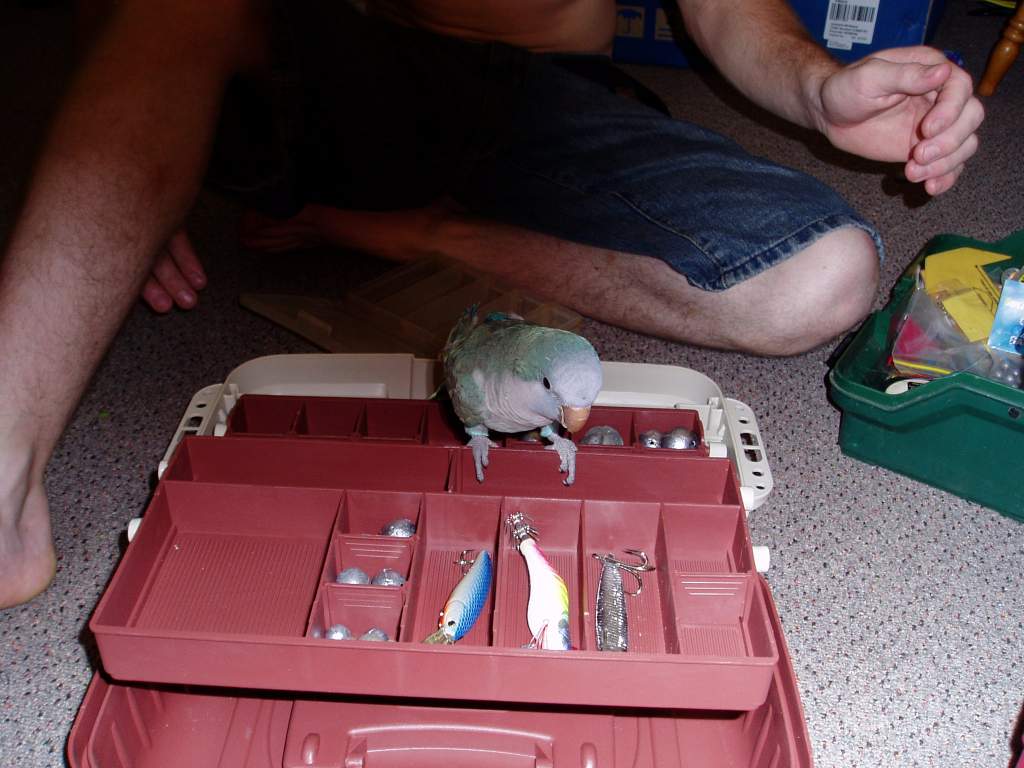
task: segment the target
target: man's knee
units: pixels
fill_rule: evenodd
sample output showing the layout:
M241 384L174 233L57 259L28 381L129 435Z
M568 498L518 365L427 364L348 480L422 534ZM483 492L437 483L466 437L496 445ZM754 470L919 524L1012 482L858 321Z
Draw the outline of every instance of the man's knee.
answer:
M825 243L831 252L826 257L831 259L836 271L826 270L826 279L818 281L815 287L818 298L817 309L825 337L822 342L845 332L862 321L871 310L877 293L879 274L879 255L871 237L861 229L847 228L831 234L832 242Z
M879 274L879 257L873 239L860 228L847 227L828 234L781 266L775 287L775 321L761 353L772 355L788 355L802 353L828 342L857 325L871 310L876 296Z

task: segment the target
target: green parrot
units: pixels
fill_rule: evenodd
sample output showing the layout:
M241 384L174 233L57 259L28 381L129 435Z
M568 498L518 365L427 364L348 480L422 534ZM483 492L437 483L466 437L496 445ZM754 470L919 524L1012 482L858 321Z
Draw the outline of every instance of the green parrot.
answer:
M446 386L456 413L470 437L468 444L473 450L477 480L483 482L483 469L488 466L488 449L497 445L489 439L489 431L516 433L538 428L542 437L552 443L546 448L556 451L560 459L559 471L566 473L565 485L574 483L576 444L557 433L557 423L574 433L586 423L592 405L602 386L602 368L595 350L586 339L573 333L532 324L515 315L494 312L481 321L475 306L469 308L454 327L441 354Z

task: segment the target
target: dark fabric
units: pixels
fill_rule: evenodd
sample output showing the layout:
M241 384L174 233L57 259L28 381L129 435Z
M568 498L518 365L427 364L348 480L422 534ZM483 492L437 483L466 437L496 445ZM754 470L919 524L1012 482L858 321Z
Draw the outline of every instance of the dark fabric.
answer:
M718 291L774 265L837 227L854 226L870 232L882 253L878 233L828 187L805 175L752 156L730 140L692 124L671 119L658 97L602 56L534 53L500 43L478 44L400 26L357 13L344 3L293 2L283 7L275 33L275 71L266 81L237 80L228 91L210 182L241 195L246 204L272 216L289 217L311 202L352 209L380 211L422 207L447 196L480 216L587 245L660 258L701 288Z

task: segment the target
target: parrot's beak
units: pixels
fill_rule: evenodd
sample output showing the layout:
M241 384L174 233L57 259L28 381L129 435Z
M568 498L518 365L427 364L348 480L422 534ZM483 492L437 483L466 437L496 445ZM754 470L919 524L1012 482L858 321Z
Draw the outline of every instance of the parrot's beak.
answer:
M574 433L580 430L586 423L589 417L590 410L589 406L582 407L562 406L560 410L560 422L568 432Z

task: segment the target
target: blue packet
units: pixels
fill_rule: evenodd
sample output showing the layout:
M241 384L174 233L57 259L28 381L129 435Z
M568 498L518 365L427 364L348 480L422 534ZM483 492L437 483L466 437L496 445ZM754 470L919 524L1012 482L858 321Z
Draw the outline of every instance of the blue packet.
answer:
M989 348L1019 355L1024 354L1024 284L1017 279L1008 279L1004 281L997 310L988 341Z

